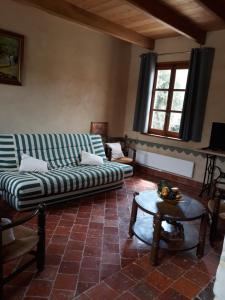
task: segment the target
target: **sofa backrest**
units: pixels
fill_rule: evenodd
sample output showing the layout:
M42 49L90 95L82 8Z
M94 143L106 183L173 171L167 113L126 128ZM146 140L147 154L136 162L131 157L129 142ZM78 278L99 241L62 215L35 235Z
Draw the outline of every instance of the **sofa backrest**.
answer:
M55 168L60 167L77 164L80 159L80 154L82 150L98 155L106 159L101 137L100 135L78 134L0 134L0 171L13 170L11 171L18 170L22 153L25 153L36 158L44 160L48 162L51 168Z

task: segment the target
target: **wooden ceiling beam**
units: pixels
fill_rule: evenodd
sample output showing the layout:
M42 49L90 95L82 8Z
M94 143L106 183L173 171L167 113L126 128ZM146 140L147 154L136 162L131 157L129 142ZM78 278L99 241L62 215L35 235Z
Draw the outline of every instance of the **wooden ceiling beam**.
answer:
M214 13L219 17L225 22L225 1L223 0L198 0L203 6L207 8Z
M141 10L157 19L159 21L169 26L182 35L192 39L201 44L205 43L206 36L206 32L200 28L200 27L185 16L181 14L170 6L159 0L125 0Z
M14 1L35 7L49 13L66 19L98 31L100 31L113 36L120 39L137 45L144 48L149 49L154 49L154 40L124 27L114 23L94 14L87 11L65 1L61 0L14 0Z

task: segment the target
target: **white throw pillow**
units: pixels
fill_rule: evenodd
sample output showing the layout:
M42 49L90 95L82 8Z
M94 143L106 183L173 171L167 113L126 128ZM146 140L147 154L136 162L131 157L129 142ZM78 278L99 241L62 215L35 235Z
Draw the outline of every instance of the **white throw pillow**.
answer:
M85 151L82 151L81 154L81 160L80 164L85 165L101 165L105 162L103 162L103 158L97 155L89 153Z
M8 229L2 232L2 242L3 246L5 246L13 242L15 239L13 228L9 228L11 229ZM10 224L11 222L11 220L6 218L1 218L1 224L3 225Z
M112 153L112 159L116 159L124 157L124 155L122 151L121 144L119 143L105 143L107 144L110 149L111 147Z
M20 169L19 167L19 172L47 172L48 170L48 163L45 161L38 159L35 158L23 153L21 158Z

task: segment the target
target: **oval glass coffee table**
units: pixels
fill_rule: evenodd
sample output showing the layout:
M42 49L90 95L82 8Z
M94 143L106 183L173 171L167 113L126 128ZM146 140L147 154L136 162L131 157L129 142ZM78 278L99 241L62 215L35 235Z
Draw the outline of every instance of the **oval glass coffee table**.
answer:
M205 207L198 201L183 194L181 200L178 204L174 205L164 201L160 198L156 190L150 190L139 193L134 193L129 231L131 237L134 235L142 241L152 246L150 258L153 265L156 265L158 261L158 252L161 247L170 251L183 251L197 248L197 257L200 258L204 255L204 249L208 218L208 214ZM139 214L139 208L143 212Z

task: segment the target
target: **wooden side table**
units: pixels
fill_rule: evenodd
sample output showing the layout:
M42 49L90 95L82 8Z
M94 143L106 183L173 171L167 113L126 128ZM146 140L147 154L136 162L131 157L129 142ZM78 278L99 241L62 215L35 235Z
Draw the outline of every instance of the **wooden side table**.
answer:
M204 206L196 200L190 197L183 195L182 200L176 205L169 204L163 201L158 195L157 190L152 190L150 191L145 191L139 194L135 192L134 196L130 222L129 233L131 237L134 235L142 241L152 246L150 258L153 265L157 265L158 261L158 253L160 248L166 249L169 251L183 251L197 248L196 254L199 259L204 255L204 249L207 226L208 218L208 214ZM138 217L138 209L145 213ZM192 222L199 219L200 226Z

